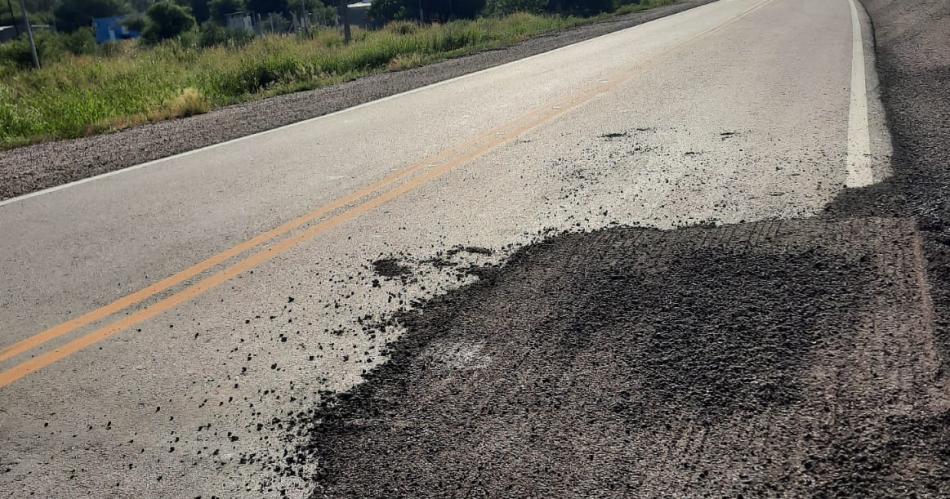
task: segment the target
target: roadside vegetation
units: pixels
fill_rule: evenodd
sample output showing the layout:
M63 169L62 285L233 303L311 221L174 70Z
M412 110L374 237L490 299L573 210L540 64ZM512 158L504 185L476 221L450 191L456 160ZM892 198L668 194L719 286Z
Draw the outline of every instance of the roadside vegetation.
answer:
M211 109L259 98L335 84L377 72L402 70L483 50L508 46L537 35L603 19L607 16L669 4L674 0L643 0L639 3L605 4L608 9L548 11L546 0L490 0L481 3L475 18L439 22L436 16L421 25L405 8L383 13L375 10L403 0L378 0L374 5L375 16L389 22L377 30L354 30L352 42L346 45L337 27L311 26L291 33L256 36L247 32L226 29L213 19L235 6L219 4L241 0L212 0L205 23L197 23L192 8L164 1L149 5L142 17L131 16L126 19L144 34L141 39L97 45L90 29L81 26L70 32L38 32L38 46L43 65L39 70L30 69L31 55L24 39L0 44L0 149L44 141L80 137L149 122L204 113Z

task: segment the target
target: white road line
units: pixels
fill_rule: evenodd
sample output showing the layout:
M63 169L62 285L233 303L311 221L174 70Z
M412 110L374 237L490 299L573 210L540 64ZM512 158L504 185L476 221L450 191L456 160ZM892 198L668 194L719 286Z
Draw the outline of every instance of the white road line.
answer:
M847 174L845 185L851 188L868 186L873 183L873 173L871 167L870 132L868 111L864 53L861 23L854 0L849 0L850 4L852 28L852 52L851 79L848 133Z

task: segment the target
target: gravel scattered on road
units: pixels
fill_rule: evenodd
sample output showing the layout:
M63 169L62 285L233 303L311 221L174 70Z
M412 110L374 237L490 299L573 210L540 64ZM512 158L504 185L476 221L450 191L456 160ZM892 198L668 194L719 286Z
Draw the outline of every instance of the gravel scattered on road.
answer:
M522 248L503 265L481 270L480 281L426 302L392 320L408 330L389 350L391 360L368 374L364 384L278 421L292 442L281 459L258 462L274 473L310 480L315 496L464 495L812 495L853 497L940 496L950 479L950 401L945 366L950 354L950 176L950 99L945 92L950 56L943 48L950 35L950 6L939 0L866 0L877 38L878 65L894 148L893 177L882 184L843 192L819 219L665 230L622 228L555 236Z
M920 307L919 267L904 254L917 235L912 220L866 219L849 221L799 220L673 230L618 228L553 237L519 250L502 266L486 270L478 282L433 299L393 319L408 332L389 349L390 361L368 374L366 383L273 423L295 436L297 444L259 464L283 476L310 480L314 497L575 496L752 495L933 496L950 476L942 458L950 448L946 393L930 390L940 367Z
M893 142L892 177L885 182L860 189L845 190L827 209L828 217L896 216L916 218L921 234L936 315L937 334L944 360L950 363L950 194L950 76L950 51L947 46L950 35L950 3L943 0L863 0L874 26L878 72L882 88L882 97Z

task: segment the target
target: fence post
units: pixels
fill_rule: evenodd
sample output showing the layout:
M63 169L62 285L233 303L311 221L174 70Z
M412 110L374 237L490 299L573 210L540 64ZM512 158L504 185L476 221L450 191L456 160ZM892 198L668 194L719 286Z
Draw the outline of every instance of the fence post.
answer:
M338 7L338 11L343 25L344 37L345 44L349 44L351 40L351 30L347 4L348 0L339 0Z

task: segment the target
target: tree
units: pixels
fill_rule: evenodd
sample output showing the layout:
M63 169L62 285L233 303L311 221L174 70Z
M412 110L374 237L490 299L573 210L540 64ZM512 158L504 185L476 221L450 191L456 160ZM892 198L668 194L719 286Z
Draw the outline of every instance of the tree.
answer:
M185 7L189 7L192 15L199 24L209 19L210 14L209 11L209 0L179 0L178 3Z
M195 19L187 9L168 0L164 0L151 6L146 12L147 21L143 37L147 41L153 43L175 37L194 28L196 24Z
M485 9L486 14L497 16L505 16L517 12L541 13L548 7L548 0L488 0Z
M374 0L369 10L369 16L380 25L395 20L403 20L413 18L418 16L418 11L414 11L408 6L408 0Z
M125 17L122 24L127 30L141 34L145 29L147 22L144 16L137 14L136 14Z
M57 0L25 0L25 2L27 9L30 13L39 12L51 11L55 8L57 4Z
M312 13L321 15L328 10L335 14L335 8L328 6L321 0L289 0L287 2L289 11L299 14L302 10L307 13ZM347 3L353 3L352 1Z
M323 25L334 25L337 15L337 9L320 0L288 0L288 8L293 12L299 14L302 8L305 13L311 16L311 20ZM329 2L332 0L326 0Z
M54 14L57 30L70 32L80 28L91 26L94 18L112 17L126 13L126 5L120 0L65 0L56 7Z
M486 5L486 0L452 0L449 2L439 2L445 6L443 10L446 14L445 18L474 18L481 14Z
M131 10L138 13L143 13L155 2L152 0L127 0Z
M551 0L547 10L559 13L583 16L588 16L597 14L612 10L618 6L616 0Z
M225 25L226 21L227 15L245 10L245 4L244 0L211 0L209 3L210 16L212 20L221 25Z
M248 9L259 14L278 13L287 13L289 10L287 0L248 0L247 5Z
M419 10L421 6L425 22L442 21L457 18L475 18L485 7L486 0L374 0L370 9L370 16L380 24L395 20L419 19Z

